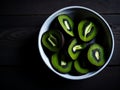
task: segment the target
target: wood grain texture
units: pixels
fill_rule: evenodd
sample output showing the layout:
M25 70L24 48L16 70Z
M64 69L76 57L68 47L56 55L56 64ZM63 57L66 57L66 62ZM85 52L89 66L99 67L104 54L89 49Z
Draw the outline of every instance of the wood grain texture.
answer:
M36 52L35 48L36 48L38 52L37 40L38 34L39 29L37 28L21 28L23 27L20 28L2 29L0 33L0 54L1 52L0 57L1 57L0 64L3 65L14 65L21 64L21 62L25 60L30 59L34 60L34 57L31 58L31 54L33 53L32 57L33 56L34 56L35 51Z
M0 16L0 27L6 28L7 27L37 27L35 26L40 27L41 27L41 26L48 17L50 15L35 15L31 16L33 15L28 15L24 16L23 14L23 16L19 15L18 16L14 15L16 16L13 15L11 16Z
M119 83L120 81L120 54L119 56L120 49L119 44L120 46L120 0L0 0L0 90L6 90L10 89L21 90L47 90L51 89L54 90L58 89L67 90L89 90L87 89L98 90L111 89L113 90L120 89ZM111 27L115 38L115 48L113 56L110 62L105 69L95 76L91 78L84 80L73 81L62 78L50 71L41 58L41 57L38 50L38 35L41 27L44 22L49 16L50 15L56 11L64 7L71 6L76 6L74 5L83 6L84 6L92 9L99 13L107 20Z
M120 77L120 71L119 73L120 67L108 67L106 68L101 72L95 76L88 79L75 81L64 79L54 74L50 71L48 71L43 65L43 68L33 67L34 68L28 67L27 69L23 67L24 68L10 67L12 68L4 68L3 66L2 70L4 69L5 71L0 72L0 78L1 90L4 89L18 89L22 90L24 89L28 89L33 90L31 89L38 90L38 89L41 90L51 89L54 90L58 89L67 90L78 90L78 89L82 90L86 90L90 89L95 90L114 89L120 89L119 85Z
M47 0L35 0L37 1L31 0L18 0L20 1L12 0L1 0L0 3L0 9L1 7L0 12L1 12L0 15L21 15L26 14L24 15L29 14L50 14L57 10L67 6L74 6L76 5L81 6L79 5L84 6L90 8L98 12L103 13L120 13L120 5L119 7L120 1L118 0L96 0L98 1L94 0L61 0L63 1L59 0L49 0L51 1Z
M8 16L10 15L6 16L7 15L3 16L0 16L0 27L6 28L7 27L41 27L41 26L44 22L52 13L51 14L39 15L12 15ZM120 21L120 15L115 15L117 14L111 15L112 14L109 15L101 14L103 18L104 17L106 21L107 19L107 21L110 25L111 26L114 28L115 25L115 28L117 24L118 26L116 27L119 27Z

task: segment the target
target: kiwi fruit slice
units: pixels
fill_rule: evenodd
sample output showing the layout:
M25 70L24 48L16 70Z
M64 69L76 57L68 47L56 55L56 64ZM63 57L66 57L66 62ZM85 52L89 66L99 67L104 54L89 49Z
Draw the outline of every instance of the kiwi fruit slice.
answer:
M78 32L79 36L82 41L87 42L93 39L93 37L94 39L97 33L97 30L96 25L91 21L87 20L83 20L79 22L81 23L78 24Z
M70 35L70 36L74 36L73 29L74 27L74 23L72 19L67 15L63 14L64 15L59 15L58 18L58 20L60 24L66 33Z
M59 51L61 47L62 47L64 43L64 39L63 35L60 31L56 30L48 30L50 31L45 32L42 37L42 42L45 47L51 51L55 52Z
M96 44L91 45L88 51L87 55L88 59L91 64L96 66L100 66L104 65L105 61L104 52L103 47L98 44L94 43Z
M76 70L78 72L82 74L85 74L89 72L89 69L88 69L84 67L85 63L83 62L80 63L79 60L76 60L74 63L74 67Z
M56 53L52 55L51 62L54 68L60 72L62 73L66 73L70 72L70 71L72 67L72 61L67 61L64 55L59 56L59 55L60 54Z
M71 60L75 60L79 57L80 51L80 50L84 49L86 45L84 44L78 44L77 40L75 39L73 39L70 44L68 48L68 52L69 56L73 59Z

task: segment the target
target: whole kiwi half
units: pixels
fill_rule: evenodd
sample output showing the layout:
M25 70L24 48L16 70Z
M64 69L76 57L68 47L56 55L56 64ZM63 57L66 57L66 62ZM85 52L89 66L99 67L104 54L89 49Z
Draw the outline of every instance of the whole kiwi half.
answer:
M58 18L58 20L64 31L71 36L74 36L73 30L74 26L74 23L72 19L67 15L63 14L64 15L59 15Z
M79 22L81 23L78 24L78 32L79 36L82 41L87 42L93 39L94 39L97 34L97 28L95 24L91 21L87 20L83 20Z
M67 61L64 55L60 55L60 57L58 53L56 53L52 55L51 62L54 68L58 71L62 73L66 73L70 72L70 71L72 67L72 61Z
M87 46L84 44L79 44L77 40L78 39L73 39L70 44L68 48L68 53L71 58L73 59L71 60L76 60L78 58L81 51L81 50L85 48Z
M87 55L88 59L91 64L96 66L100 66L104 65L105 61L104 52L103 47L96 43L92 45L91 45L88 51Z
M61 47L62 47L64 43L64 39L63 35L60 31L56 30L48 30L50 31L45 32L42 37L42 42L45 47L51 51L55 52L59 51Z

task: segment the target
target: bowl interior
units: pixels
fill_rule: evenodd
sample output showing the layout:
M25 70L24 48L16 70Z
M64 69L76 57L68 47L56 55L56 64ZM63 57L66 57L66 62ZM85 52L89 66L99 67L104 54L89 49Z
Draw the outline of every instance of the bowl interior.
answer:
M107 65L111 58L113 49L114 43L112 32L108 24L99 14L92 10L84 7L66 7L68 8L64 8L60 10L59 10L53 14L49 17L48 18L43 25L40 30L38 41L38 45L41 56L46 65L54 72L60 76L61 76L68 79L83 79L93 76L98 73ZM76 23L80 22L80 20L85 19L89 19L95 22L99 29L97 39L96 37L96 42L101 44L105 50L104 49L105 53L105 56L106 62L101 68L96 71L90 72L86 74L78 76L74 76L69 74L63 74L56 71L52 66L49 59L46 54L43 48L41 41L43 33L44 33L49 30L49 27L50 29L52 23L58 15L62 15L60 14L66 14L73 18Z

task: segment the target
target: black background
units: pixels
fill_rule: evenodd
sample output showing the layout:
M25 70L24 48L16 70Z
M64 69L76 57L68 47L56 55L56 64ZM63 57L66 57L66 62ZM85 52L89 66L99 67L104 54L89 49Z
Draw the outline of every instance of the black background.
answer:
M120 50L119 46L120 42L120 0L0 0L0 90L12 89L19 90L36 90L57 89L82 90L93 89L93 90L110 89L120 89L119 82L120 84L120 54L119 56ZM42 25L47 18L47 17L53 13L57 10L67 6L71 6L72 5L84 6L92 9L99 13L107 20L111 27L115 38L115 48L113 56L110 62L104 70L95 76L91 78L83 80L74 81L70 80L67 80L58 76L48 69L42 60L39 53L38 48L37 40L39 31Z

